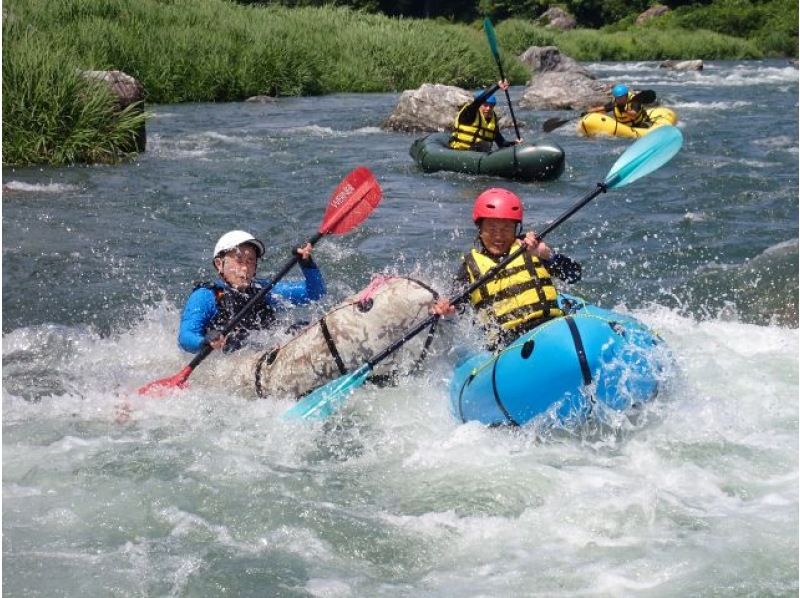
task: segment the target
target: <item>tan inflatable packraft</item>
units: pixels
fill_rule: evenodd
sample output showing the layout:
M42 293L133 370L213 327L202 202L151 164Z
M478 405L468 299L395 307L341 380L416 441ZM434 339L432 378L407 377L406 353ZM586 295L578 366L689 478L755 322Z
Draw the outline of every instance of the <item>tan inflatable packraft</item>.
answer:
M424 284L408 278L376 276L367 288L336 306L323 317L280 347L266 351L255 365L255 385L258 395L264 398L300 398L327 382L357 368L428 316L428 308L438 295ZM372 377L378 379L410 371L424 355L430 336L423 332L376 366Z

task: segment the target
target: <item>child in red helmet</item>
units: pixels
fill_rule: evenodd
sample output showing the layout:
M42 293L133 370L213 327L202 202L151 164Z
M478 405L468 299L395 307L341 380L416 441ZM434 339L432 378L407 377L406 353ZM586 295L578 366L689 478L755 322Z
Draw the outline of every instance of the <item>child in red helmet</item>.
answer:
M569 258L554 251L531 231L521 236L523 207L519 197L507 189L490 187L476 198L473 211L473 220L478 228L478 236L474 248L462 258L462 264L457 275L457 282L465 287L472 283L519 246L526 246L528 250L515 259L493 278L470 295L470 302L477 311L479 319L490 334L488 341L491 348L509 343L522 334L550 319L563 315L557 304L558 292L552 281L552 275L571 283L581 279L581 265ZM432 308L432 312L442 316L454 314L454 307L444 298L440 298Z

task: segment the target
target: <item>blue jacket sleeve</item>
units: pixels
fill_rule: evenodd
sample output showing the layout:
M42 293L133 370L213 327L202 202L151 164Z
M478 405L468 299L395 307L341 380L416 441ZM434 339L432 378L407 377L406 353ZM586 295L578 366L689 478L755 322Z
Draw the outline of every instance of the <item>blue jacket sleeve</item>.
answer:
M178 336L178 344L183 350L195 353L199 351L203 344L209 323L217 313L217 307L214 292L207 288L198 288L191 293L183 309Z
M273 306L278 307L281 301L287 301L293 304L298 305L306 304L312 301L320 300L326 293L326 288L321 272L313 261L309 260L306 264L300 262L301 270L305 278L303 281L289 281L277 283L273 288L268 299Z

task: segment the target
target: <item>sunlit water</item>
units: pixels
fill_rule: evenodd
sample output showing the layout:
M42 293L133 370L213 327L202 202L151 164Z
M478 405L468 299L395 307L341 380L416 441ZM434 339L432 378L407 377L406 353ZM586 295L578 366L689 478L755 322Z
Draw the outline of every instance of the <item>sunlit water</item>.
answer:
M528 226L540 228L596 186L630 141L579 138L569 124L549 135L567 151L567 169L559 182L527 184L445 173L422 175L407 155L414 136L380 130L399 94L351 95L280 100L272 104L149 106L148 151L129 165L3 170L3 591L8 596L796 596L798 591L798 79L796 66L778 62L707 63L704 72L677 73L646 62L589 64L604 81L624 80L636 88L653 88L679 115L686 145L670 164L627 187L609 191L550 234L549 243L584 263L584 280L568 290L604 306L633 314L664 336L677 362L657 400L636 417L566 431L536 426L506 431L456 423L448 413L446 387L456 345L476 340L463 322L446 326L425 372L390 388L357 391L343 413L324 424L296 425L279 419L289 402L256 401L233 362L211 357L199 367L188 390L162 399L140 399L136 387L177 371L190 360L174 343L180 308L194 281L210 278L210 251L218 235L231 228L248 228L271 246L262 273L279 268L291 248L315 233L330 194L344 175L359 163L371 167L383 187L384 201L357 232L321 240L315 253L330 287L324 303L287 315L288 319L313 317L368 282L373 271L412 274L445 291L457 257L472 242L471 201L486 186L504 185L523 195ZM515 110L536 140L543 120L564 113ZM131 406L127 423L114 421L122 403Z

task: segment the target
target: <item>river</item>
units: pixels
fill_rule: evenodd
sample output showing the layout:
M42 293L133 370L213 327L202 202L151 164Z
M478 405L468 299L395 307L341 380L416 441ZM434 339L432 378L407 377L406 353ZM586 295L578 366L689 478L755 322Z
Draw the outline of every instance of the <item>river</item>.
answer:
M179 370L189 361L174 342L181 306L195 282L210 279L211 248L222 231L248 228L269 246L260 270L267 276L286 260L290 249L315 234L330 195L347 172L362 163L372 169L384 190L382 203L356 232L322 239L314 252L330 290L322 304L298 310L292 317L313 317L366 284L376 271L415 275L445 292L458 257L472 242L471 202L485 187L503 185L523 196L526 226L540 229L596 186L631 141L579 138L570 124L543 136L540 123L563 112L515 110L526 138L553 139L567 151L567 170L555 183L520 183L449 173L421 174L407 154L415 135L385 132L379 127L398 101L397 93L279 99L274 102L149 106L148 151L124 166L3 168L3 593L12 596L797 596L798 582L798 69L784 61L708 62L702 72L671 72L651 63L598 63L586 65L604 80L655 89L663 104L677 110L686 143L672 162L630 185L600 196L548 236L549 244L583 263L584 279L567 290L603 306L632 314L660 332L676 358L674 375L642 417L600 429L552 430L530 426L508 431L455 423L446 406L450 352L442 348L424 372L391 388L363 388L330 422L304 425L281 421L287 402L252 399L252 390L228 383L217 355L199 367L188 390L157 400L136 398L136 387ZM116 405L130 403L130 421L115 422Z

